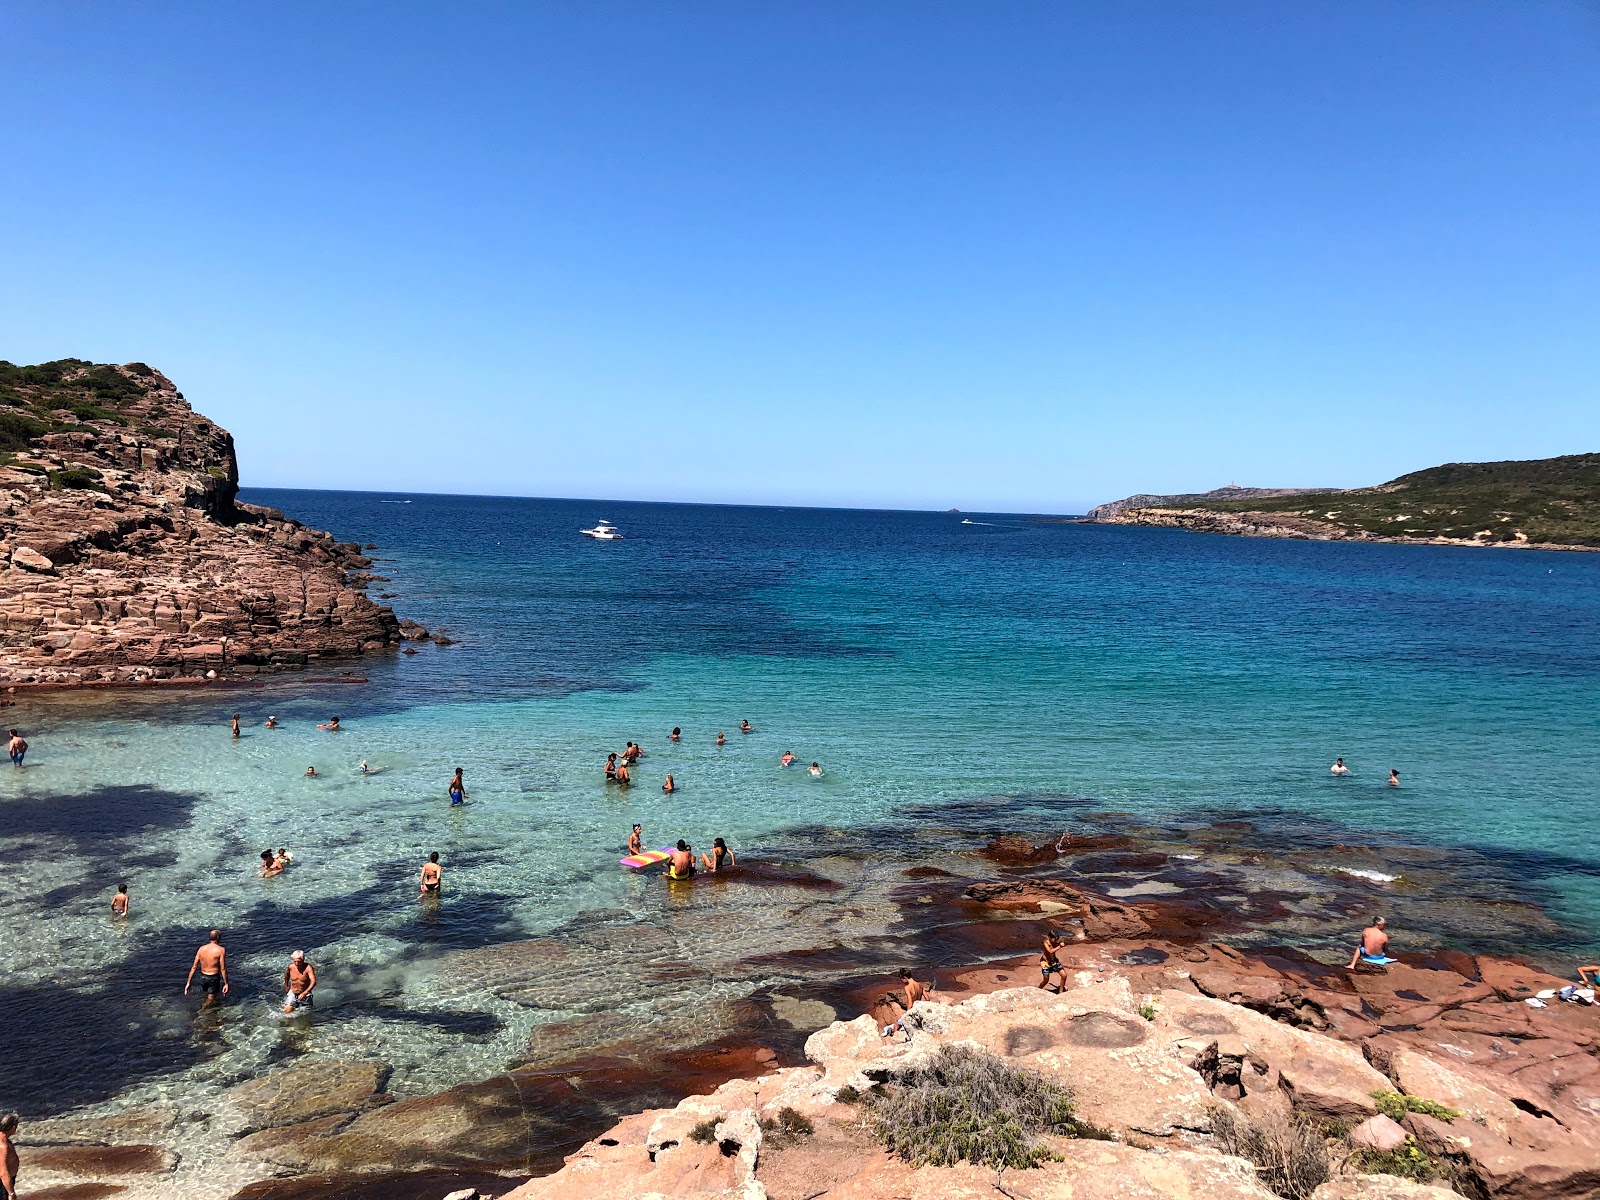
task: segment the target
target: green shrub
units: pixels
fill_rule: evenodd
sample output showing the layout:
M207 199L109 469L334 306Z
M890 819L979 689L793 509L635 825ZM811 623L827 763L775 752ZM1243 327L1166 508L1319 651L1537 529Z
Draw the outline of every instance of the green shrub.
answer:
M1220 1149L1254 1163L1262 1184L1285 1200L1308 1200L1319 1186L1330 1178L1330 1168L1326 1145L1322 1134L1306 1120L1293 1116L1254 1122L1232 1108L1219 1105L1212 1110L1213 1129Z
M97 469L85 467L75 467L61 470L48 472L52 488L61 490L74 489L85 489L106 490L101 480L103 476Z
M775 1146L814 1134L815 1129L811 1120L791 1107L786 1106L780 1109L776 1118L765 1118L759 1121L760 1127Z
M117 412L95 404L76 404L72 410L74 416L81 422L96 420L105 420L114 422L124 426L130 423L128 419Z
M1408 1111L1421 1113L1448 1123L1461 1116L1461 1112L1429 1100L1392 1091L1380 1091L1370 1092L1380 1112L1396 1121L1402 1120Z
M1138 1010L1141 1017L1147 1021L1154 1022L1158 1012L1157 1005L1152 1001L1143 1002Z
M1357 1150L1348 1160L1351 1167L1362 1173L1394 1175L1420 1183L1426 1183L1447 1173L1415 1143L1414 1139L1408 1137L1405 1145L1391 1151L1380 1151L1368 1148Z
M11 450L22 449L46 432L47 425L16 412L0 412L0 449Z
M859 1103L863 1098L860 1092L852 1086L847 1085L838 1089L835 1099L841 1103L852 1105Z
M890 1151L914 1165L950 1166L963 1161L990 1167L1024 1169L1039 1165L1052 1157L1038 1139L1043 1133L1075 1134L1071 1092L1037 1075L1014 1067L994 1055L965 1046L943 1046L926 1066L907 1072L868 1103L868 1126Z
M690 1138L698 1143L709 1144L716 1141L715 1131L718 1121L714 1118L708 1118L695 1125L690 1131Z

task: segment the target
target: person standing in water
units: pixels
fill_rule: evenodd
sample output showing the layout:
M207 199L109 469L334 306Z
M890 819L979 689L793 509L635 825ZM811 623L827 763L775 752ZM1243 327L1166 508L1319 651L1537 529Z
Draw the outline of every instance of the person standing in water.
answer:
M110 903L111 909L114 916L125 917L129 914L129 908L130 900L128 892L128 886L125 882L118 885L117 893L113 897Z
M725 732L719 731L715 740L715 744L718 746L722 746L726 744Z
M748 721L742 719L740 725L740 732L746 734L754 732L754 728Z
M642 830L641 824L635 824L629 837L627 845L629 856L635 856L643 853Z
M19 1156L12 1139L17 1131L20 1118L18 1112L13 1111L0 1115L0 1200L17 1200L16 1180L19 1167Z
M674 727L669 736L669 740L673 742L679 742L681 737L681 729L678 727Z
M611 752L607 757L604 769L605 777L608 782L614 782L616 778L617 768L617 753Z
M448 786L448 791L451 806L457 806L464 803L467 795L464 788L463 769L457 767Z
M236 713L232 715L230 724L232 738L237 739L241 737L240 722L240 714Z
M1338 757L1330 769L1330 773L1335 776L1343 776L1351 774L1350 770L1344 763L1342 757Z
M1399 774L1397 770L1391 769L1387 780L1388 786L1398 788L1400 785Z
M9 731L10 739L8 748L11 760L16 767L22 767L24 757L29 747L28 742L22 737L17 729L13 728Z
M440 854L436 851L430 853L429 860L421 867L419 896L438 895L442 887L442 868L439 863Z
M221 930L211 929L207 942L196 951L184 988L184 994L188 996L197 969L200 974L200 985L205 998L202 1003L202 1008L207 1008L217 1002L218 997L227 995L229 988L227 976L225 947L221 944Z
M662 791L667 794L675 793L676 787L672 774L668 773L665 777L662 787Z
M316 985L316 975L313 965L307 961L303 951L295 949L283 976L285 995L282 1013L291 1014L302 1008L310 1009L313 1005L313 991Z
M275 715L271 715L264 721L264 727L271 729L277 728L278 724Z
M340 717L336 715L332 717L329 722L318 724L317 728L329 731L340 731Z
M622 761L617 767L615 775L615 781L620 785L626 787L631 784L631 780L626 761Z
M808 769L809 773L812 777L819 778L823 776L823 771L819 763L814 761Z

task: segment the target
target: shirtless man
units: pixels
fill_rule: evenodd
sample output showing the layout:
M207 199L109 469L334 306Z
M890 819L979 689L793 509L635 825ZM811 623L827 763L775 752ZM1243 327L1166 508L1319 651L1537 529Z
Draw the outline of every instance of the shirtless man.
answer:
M633 856L643 853L642 834L642 826L635 823L628 840L628 855Z
M880 1031L880 1036L886 1037L904 1029L904 1018L918 1001L927 997L928 987L915 979L909 970L902 970L900 976L904 989L904 1002L896 1001L903 1010L900 1018Z
M628 741L622 754L623 762L627 764L636 764L638 760L642 755L642 747L631 741Z
M0 1200L15 1200L17 1195L16 1186L16 1179L19 1166L19 1155L11 1139L16 1133L20 1117L18 1113L12 1111L0 1116Z
M791 750L786 750L780 759L780 765L786 768L792 765L797 759Z
M128 884L120 883L117 890L110 903L113 916L126 917L129 912L129 903Z
M316 985L316 975L313 965L306 960L303 950L295 950L283 975L283 984L285 988L284 1013L291 1014L302 1008L311 1008L313 1004L313 991Z
M325 723L318 724L317 728L329 731L340 731L340 717L335 716Z
M680 838L671 854L667 876L671 880L683 880L692 877L696 871L695 857L689 844Z
M240 724L240 715L236 712L232 717L230 722L232 738L237 739L241 737Z
M1355 969L1359 961L1368 965L1381 966L1395 960L1389 959L1386 953L1389 938L1384 929L1386 922L1381 916L1374 919L1373 923L1363 930L1360 944L1354 953L1347 969Z
M1330 773L1335 776L1343 776L1351 774L1350 770L1344 763L1342 757L1338 757L1330 769Z
M1047 930L1043 937L1040 961L1041 980L1037 987L1060 993L1064 988L1064 976L1059 959L1059 952L1067 945L1067 941L1052 930ZM1053 990L1049 987L1052 975L1058 980Z
M209 940L196 951L184 989L184 994L188 995L197 969L200 973L200 986L205 997L201 1008L209 1007L216 1002L219 995L227 995L229 988L225 959L226 953L221 941L220 930L214 929L209 932Z
M725 732L719 731L716 738L715 745L722 746L726 744Z
M22 737L17 729L13 728L9 730L10 736L8 749L13 765L21 768L25 754L29 747L27 741Z
M419 896L439 895L442 887L442 868L439 863L440 854L435 851L430 854L428 862L421 868L419 888Z
M456 806L465 803L466 795L464 788L463 769L457 767L447 789L451 805Z
M629 772L625 761L618 765L615 775L615 782L621 785L626 786L630 785L631 781Z

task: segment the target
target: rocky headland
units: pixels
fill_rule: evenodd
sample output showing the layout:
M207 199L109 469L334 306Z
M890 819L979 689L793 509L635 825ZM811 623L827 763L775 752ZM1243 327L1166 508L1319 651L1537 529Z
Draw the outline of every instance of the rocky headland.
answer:
M193 409L169 379L144 364L109 365L65 360L22 368L0 361L0 686L116 685L251 675L392 648L405 637L425 634L364 594L372 563L355 543L342 543L275 510L238 503L238 468L231 434Z
M1282 489L1227 487L1202 494L1136 495L1094 507L1085 519L1091 522L1175 528L1248 537L1396 542L1573 550L1600 549L1600 454L1580 454L1548 459L1486 463L1454 463L1410 473L1375 487L1344 490L1320 488Z

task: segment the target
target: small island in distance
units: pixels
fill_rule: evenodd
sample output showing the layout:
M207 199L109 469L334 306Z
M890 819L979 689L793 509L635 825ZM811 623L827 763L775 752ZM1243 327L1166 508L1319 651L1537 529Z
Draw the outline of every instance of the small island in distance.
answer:
M1323 488L1275 489L1229 486L1201 494L1137 495L1095 507L1084 518L1089 522L1171 527L1231 535L1322 540L1355 540L1558 549L1600 549L1600 454L1589 453L1534 460L1448 464L1413 472L1373 487L1344 490Z

